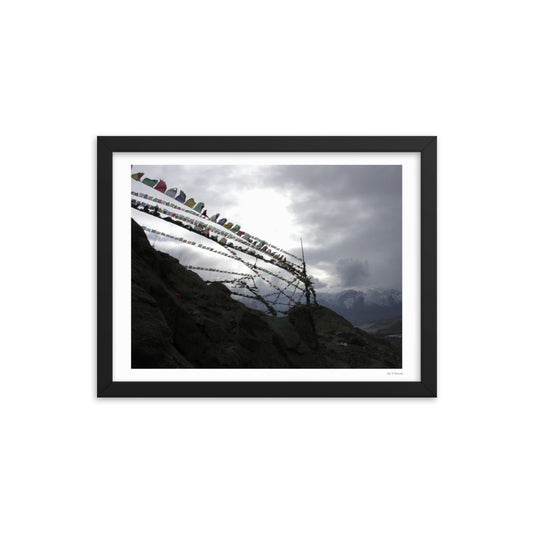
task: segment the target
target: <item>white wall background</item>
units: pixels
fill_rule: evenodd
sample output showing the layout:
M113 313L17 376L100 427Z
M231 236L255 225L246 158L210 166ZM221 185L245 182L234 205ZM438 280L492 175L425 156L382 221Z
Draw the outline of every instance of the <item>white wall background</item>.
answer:
M326 2L212 2L52 1L8 3L2 9L1 166L4 189L2 220L4 229L2 306L1 503L0 525L5 532L324 532L531 531L531 407L532 354L531 319L532 139L531 18L527 2L422 1ZM96 135L275 134L311 135L416 134L439 135L439 398L435 400L96 400L95 390ZM21 206L30 206L36 211L21 218Z

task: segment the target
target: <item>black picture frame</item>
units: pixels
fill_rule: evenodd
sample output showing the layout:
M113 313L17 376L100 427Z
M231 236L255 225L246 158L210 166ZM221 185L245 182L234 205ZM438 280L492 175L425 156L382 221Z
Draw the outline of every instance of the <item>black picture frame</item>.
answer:
M347 137L336 136L322 137L251 136L241 137L177 137L101 136L97 140L97 397L436 397L437 393L437 138L433 136L395 136ZM420 154L421 166L421 303L421 380L414 382L229 382L122 382L113 380L113 347L112 252L113 248L112 219L113 154L118 152L362 152L414 152Z

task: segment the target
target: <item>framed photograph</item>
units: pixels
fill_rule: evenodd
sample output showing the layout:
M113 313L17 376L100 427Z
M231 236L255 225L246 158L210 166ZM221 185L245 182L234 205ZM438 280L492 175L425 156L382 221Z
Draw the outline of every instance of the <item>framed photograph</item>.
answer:
M437 137L98 137L98 149L98 316L97 393L99 397L435 397L437 392L436 270L437 250Z

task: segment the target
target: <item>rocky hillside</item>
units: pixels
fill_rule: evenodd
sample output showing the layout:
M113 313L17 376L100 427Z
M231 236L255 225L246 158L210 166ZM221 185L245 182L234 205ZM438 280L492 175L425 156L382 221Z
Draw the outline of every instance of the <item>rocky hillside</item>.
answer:
M397 317L389 320L383 320L372 322L368 324L364 324L359 326L363 330L380 337L385 336L395 335L397 336L402 334L402 317Z
M386 340L380 339L352 326L348 321L326 307L318 306L297 306L285 317L271 317L234 300L225 286L219 283L206 284L198 275L182 267L176 259L151 247L142 229L132 219L132 368L186 367L201 368L291 368L399 368L401 364L401 349Z

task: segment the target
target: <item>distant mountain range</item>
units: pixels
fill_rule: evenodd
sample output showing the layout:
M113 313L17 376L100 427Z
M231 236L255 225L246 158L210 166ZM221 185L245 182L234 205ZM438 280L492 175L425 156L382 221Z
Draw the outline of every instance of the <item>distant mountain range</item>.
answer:
M348 290L337 293L329 293L317 292L317 299L318 303L331 309L348 320L353 324L358 326L377 321L399 318L402 316L402 292L398 290L364 289L366 290Z

